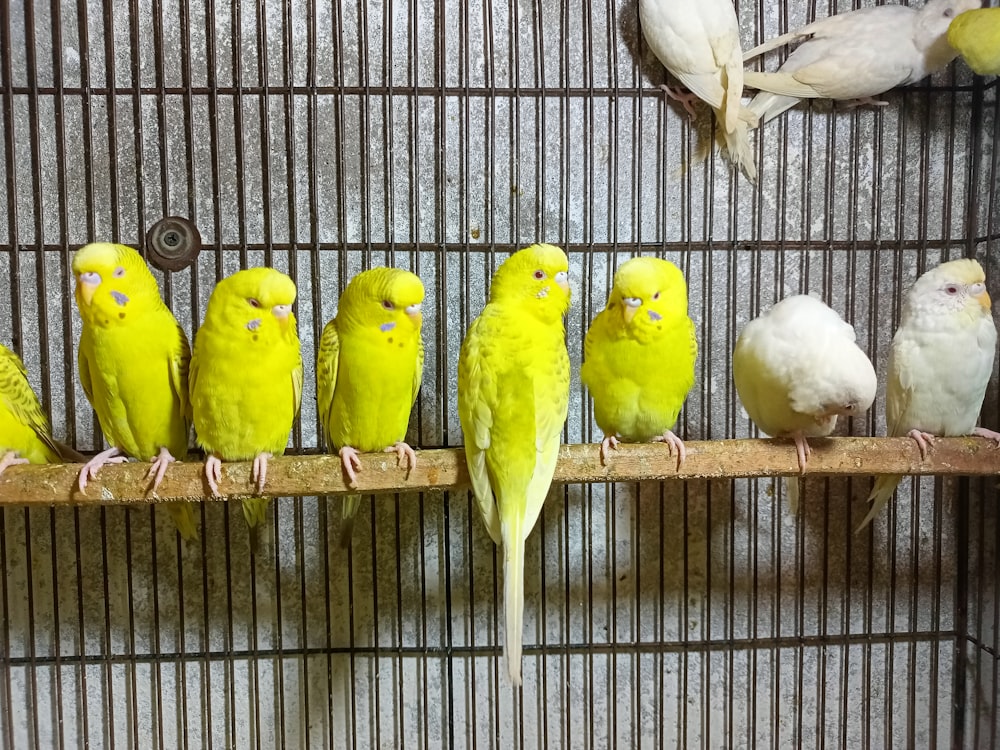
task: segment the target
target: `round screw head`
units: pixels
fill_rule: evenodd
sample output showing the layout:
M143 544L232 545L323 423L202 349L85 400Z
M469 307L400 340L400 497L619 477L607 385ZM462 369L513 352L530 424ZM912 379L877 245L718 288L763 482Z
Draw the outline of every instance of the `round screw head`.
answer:
M149 229L146 236L147 253L149 261L158 268L165 271L177 271L192 265L201 249L201 236L195 224L186 218L171 216L160 220Z

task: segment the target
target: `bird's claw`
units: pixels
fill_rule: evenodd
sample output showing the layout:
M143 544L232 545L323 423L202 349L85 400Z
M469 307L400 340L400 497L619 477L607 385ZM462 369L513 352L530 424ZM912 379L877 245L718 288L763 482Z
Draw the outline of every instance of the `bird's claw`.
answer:
M606 435L604 439L602 440L600 450L600 456L602 465L607 465L608 454L608 450L612 449L616 450L620 442L615 435Z
M416 465L416 454L412 447L405 442L399 441L383 450L387 453L396 452L397 456L397 465L403 465L406 469L408 478L410 472Z
M29 463L28 459L19 457L15 451L7 451L0 460L0 475L10 466L14 465L27 464Z
M682 440L671 431L667 430L663 435L654 438L653 442L662 442L667 444L670 455L672 455L676 447L678 457L677 466L678 471L686 458L686 449Z
M216 455L210 455L206 458L205 465L205 472L206 480L214 497L222 497L219 490L218 483L221 479L221 473L222 461Z
M267 465L268 459L272 457L272 453L263 452L255 456L252 467L252 480L257 486L257 492L262 494L266 481Z
M926 460L928 451L934 444L935 436L929 433L914 429L907 434L917 443L920 452L921 460Z
M981 427L977 427L973 429L972 434L978 436L994 441L995 443L994 447L1000 447L1000 432L998 432Z
M793 437L796 448L796 452L799 470L800 475L804 475L806 471L806 467L808 458L811 454L811 449L805 437L800 433L796 433Z
M361 470L361 462L357 451L349 446L344 446L339 451L339 453L344 471L348 478L348 486L352 489L357 489L357 479L356 472Z
M166 447L161 447L158 455L151 458L151 465L145 476L146 480L152 478L152 482L147 492L154 495L163 478L170 463L177 461Z
M78 479L78 485L80 492L85 493L87 485L89 481L96 478L100 469L105 465L125 463L128 459L127 456L121 455L119 449L115 448L111 448L97 454L86 463L81 470Z
M696 95L690 92L685 94L680 90L674 90L666 84L661 84L660 88L664 91L667 97L680 103L684 108L691 118L696 118L696 113L691 103L700 99Z

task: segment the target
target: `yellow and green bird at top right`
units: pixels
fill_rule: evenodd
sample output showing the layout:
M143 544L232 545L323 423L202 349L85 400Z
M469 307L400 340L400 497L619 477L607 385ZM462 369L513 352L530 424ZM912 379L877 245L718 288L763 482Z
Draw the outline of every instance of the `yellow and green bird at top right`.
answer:
M672 455L676 451L678 469L686 457L685 443L671 431L694 381L697 346L694 322L689 318L686 282L680 269L671 262L653 257L635 257L623 263L615 273L613 287L606 306L595 318L586 336L581 378L593 397L596 422L605 435L601 445L601 461L607 463L609 449L617 448L619 442L666 442Z
M963 58L972 70L981 75L1000 75L1000 8L992 7L969 10L961 13L950 23L947 35L948 42Z

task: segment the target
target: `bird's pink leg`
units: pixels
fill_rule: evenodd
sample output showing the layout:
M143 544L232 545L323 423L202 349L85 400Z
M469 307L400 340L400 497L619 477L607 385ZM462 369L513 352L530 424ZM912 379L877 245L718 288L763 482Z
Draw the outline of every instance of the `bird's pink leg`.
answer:
M156 491L164 476L169 464L176 461L167 448L164 446L160 448L158 455L150 459L152 463L146 475L147 479L153 478L153 482L147 492L155 494Z
M218 483L221 479L221 470L222 462L220 458L214 454L210 454L206 457L205 464L205 472L206 480L214 497L221 497L221 493L219 492Z
M600 454L602 465L607 465L608 452L611 448L616 450L620 442L615 435L606 435L601 443Z
M916 441L920 450L921 460L925 460L930 446L933 446L934 442L935 436L929 433L915 429L911 429L908 434L909 437Z
M386 453L397 452L397 463L404 465L407 470L407 475L415 467L417 459L415 452L406 442L400 441L384 449Z
M262 493L265 485L268 459L272 457L272 454L267 452L260 452L254 459L252 467L252 480L256 483L258 492Z
M996 432L983 427L976 427L971 433L974 435L982 437L995 441L999 447L1000 445L1000 432Z
M811 450L805 437L801 432L795 432L792 436L796 446L796 452L800 474L805 474L806 467L808 458L811 454Z
M653 442L663 442L667 444L671 456L676 448L678 456L677 467L678 471L686 458L686 450L683 441L679 438L671 431L667 430L664 434L653 439Z
M356 450L348 446L344 446L339 451L339 455L341 459L343 468L349 480L347 485L353 489L357 489L357 479L356 472L361 470L361 463Z
M78 480L78 486L81 492L85 492L88 481L97 477L99 469L106 465L123 463L128 460L127 456L122 455L118 448L110 448L97 454L84 465L80 472Z
M692 118L697 117L692 103L700 100L696 95L689 92L685 94L680 89L674 90L665 84L661 84L660 88L664 91L667 97L682 104L683 107Z
M17 453L14 451L7 451L0 460L0 475L8 467L14 465L27 464L29 463L28 459L18 457Z

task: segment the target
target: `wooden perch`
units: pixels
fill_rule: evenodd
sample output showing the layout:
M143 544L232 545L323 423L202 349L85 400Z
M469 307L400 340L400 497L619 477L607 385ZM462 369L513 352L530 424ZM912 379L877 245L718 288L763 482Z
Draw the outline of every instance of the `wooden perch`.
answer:
M789 440L688 441L686 462L677 472L675 456L669 456L666 444L623 444L609 456L608 466L601 465L597 444L562 445L555 475L556 483L578 483L708 479L797 475L798 471L794 446ZM133 463L105 466L83 495L77 488L78 465L11 466L0 477L0 505L126 504L188 499L234 499L256 494L250 481L251 465L245 462L223 464L220 498L210 497L200 462L179 462L171 465L156 497L146 496L148 463ZM979 437L939 438L923 462L915 442L908 438L851 438L810 439L812 450L806 474L810 476L848 476L883 474L1000 475L1000 450L994 442ZM365 494L463 489L470 485L462 449L417 450L418 462L410 474L397 466L395 453L363 454L358 492ZM274 457L268 464L266 496L344 495L353 491L345 484L339 458L332 455Z

